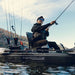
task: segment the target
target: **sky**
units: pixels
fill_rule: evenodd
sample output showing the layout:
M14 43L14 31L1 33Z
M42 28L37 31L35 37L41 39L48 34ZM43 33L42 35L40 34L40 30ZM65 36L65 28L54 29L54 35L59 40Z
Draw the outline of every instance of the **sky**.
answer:
M45 20L44 25L47 23L49 23L57 18L58 16L72 0L0 0L0 28L2 28L7 29L7 25L8 25L8 29L10 32L10 25L14 25L16 28L17 35L18 34L20 35L21 24L22 22L22 33L21 35L26 36L26 32L31 32L31 29L34 23L36 23L36 19L40 16L44 16ZM63 43L63 45L69 48L70 48L74 47L75 37L75 2L73 2L73 3L63 15L57 20L58 24L59 25L55 25L55 24L49 28L49 31L50 35L47 39L50 41L56 41L58 44Z

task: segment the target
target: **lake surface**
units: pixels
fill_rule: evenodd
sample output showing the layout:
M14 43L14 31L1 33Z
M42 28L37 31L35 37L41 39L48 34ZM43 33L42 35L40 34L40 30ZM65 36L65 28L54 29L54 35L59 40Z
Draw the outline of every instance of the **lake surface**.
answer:
M39 62L41 63L36 63L32 62L34 63L30 63L26 64L28 63L24 64L26 63L21 64L20 62L20 64L8 63L0 63L0 75L75 75L75 66L74 65L66 66L61 66L53 65L49 65Z

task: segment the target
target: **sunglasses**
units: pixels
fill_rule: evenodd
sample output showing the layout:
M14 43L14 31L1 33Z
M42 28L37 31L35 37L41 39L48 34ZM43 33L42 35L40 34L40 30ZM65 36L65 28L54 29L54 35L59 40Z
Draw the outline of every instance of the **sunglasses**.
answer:
M39 18L41 19L37 19L43 21L45 20L43 18Z

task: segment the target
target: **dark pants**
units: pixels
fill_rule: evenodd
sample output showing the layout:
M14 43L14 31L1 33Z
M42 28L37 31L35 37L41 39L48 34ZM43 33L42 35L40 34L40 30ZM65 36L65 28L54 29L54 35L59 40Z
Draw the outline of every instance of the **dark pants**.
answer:
M57 42L48 42L48 44L50 48L54 48L56 50L60 50L60 49L56 43Z
M38 48L47 44L48 43L47 40L38 40L40 41L35 41L37 42L33 41L32 46L33 47L37 47Z

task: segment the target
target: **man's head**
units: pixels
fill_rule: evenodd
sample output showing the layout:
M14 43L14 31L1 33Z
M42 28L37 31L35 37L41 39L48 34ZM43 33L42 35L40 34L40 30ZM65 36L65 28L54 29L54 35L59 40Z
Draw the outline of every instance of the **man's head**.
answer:
M39 18L38 16L37 23L42 24L44 20L43 16L40 16Z

